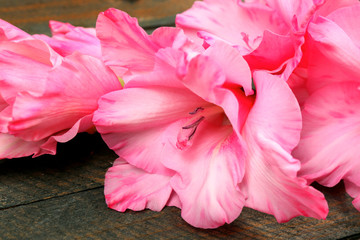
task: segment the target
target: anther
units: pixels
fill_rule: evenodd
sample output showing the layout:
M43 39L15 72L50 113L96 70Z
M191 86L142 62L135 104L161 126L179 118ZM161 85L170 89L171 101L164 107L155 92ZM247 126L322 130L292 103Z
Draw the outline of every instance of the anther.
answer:
M199 107L197 108L193 111L189 113L191 115L195 115L198 111L202 111L205 109L203 107Z

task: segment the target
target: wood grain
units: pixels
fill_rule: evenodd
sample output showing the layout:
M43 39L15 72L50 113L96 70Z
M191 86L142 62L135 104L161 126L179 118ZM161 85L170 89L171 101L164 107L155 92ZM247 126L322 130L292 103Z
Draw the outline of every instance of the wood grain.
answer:
M287 223L279 224L269 215L245 208L239 218L231 224L212 230L205 230L193 228L181 219L179 209L170 206L159 212L146 211L138 212L129 211L122 213L107 209L104 200L103 187L57 197L0 211L0 236L4 239L226 239L293 239L297 240L308 239L338 239L350 236L356 237L360 230L360 213L354 210L348 197L344 193L344 188L342 184L332 189L323 189L329 201L331 210L327 220L315 220L310 218L300 217L294 219Z
M191 227L181 219L180 210L172 207L167 207L161 212L144 211L140 212L127 211L126 213L120 213L107 208L103 197L103 180L106 170L117 156L106 148L99 135L81 134L69 143L60 144L58 156L48 156L36 159L28 158L16 159L0 162L1 203L0 212L0 239L118 239L221 239L225 238L242 239L338 239L352 237L357 240L360 232L360 213L355 210L351 203L351 199L345 192L343 183L333 188L327 188L316 185L318 189L324 192L329 202L330 212L327 220L318 220L310 218L298 217L284 224L278 224L273 216L245 208L239 218L231 224L212 230L204 230Z
M74 25L88 27L94 27L96 22L97 17L100 12L112 7L128 12L132 16L138 18L140 24L145 28L163 25L169 25L174 24L175 14L184 11L193 4L194 0L183 0L179 1L175 0L98 0L53 0L49 1L33 0L0 0L0 18L5 20L32 34L39 33L44 33L49 34L48 23L49 20L56 20L65 22L69 22Z
M25 158L5 160L0 161L0 210L41 200L64 195L89 189L103 186L104 174L116 158L116 155L110 150L106 146L99 135L90 135L85 133L79 135L73 140L65 144L59 144L57 156L43 156L35 159L29 158Z

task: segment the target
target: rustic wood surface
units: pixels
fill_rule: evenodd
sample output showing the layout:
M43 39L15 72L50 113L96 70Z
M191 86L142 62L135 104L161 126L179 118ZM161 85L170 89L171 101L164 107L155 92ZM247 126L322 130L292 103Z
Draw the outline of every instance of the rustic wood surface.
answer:
M144 27L156 27L162 25L169 25L174 24L175 14L183 11L191 6L194 0L105 0L0 0L0 18L8 21L26 31L32 34L39 33L49 33L48 24L48 20L55 20L72 23L74 25L89 27L94 27L98 13L112 7L120 9L127 12L132 16L138 18L140 24Z
M318 220L302 217L298 217L284 224L278 224L272 216L245 208L239 218L231 224L212 230L195 229L181 219L180 210L170 206L159 212L145 211L120 213L107 208L103 197L103 181L106 170L117 157L102 141L99 135L80 134L73 141L58 146L58 155L35 158L23 158L0 161L0 239L226 239L360 239L360 215L351 204L352 199L345 193L343 183L331 189L315 185L325 194L330 206L330 212L327 220ZM91 0L87 1L75 0L15 0L0 0L0 17L31 33L48 33L48 20L52 19L89 27L94 26L98 12L102 11L110 7L120 8L139 18L142 25L147 28L173 24L174 15L191 6L193 0L180 1L170 0L125 0L121 1L109 0Z

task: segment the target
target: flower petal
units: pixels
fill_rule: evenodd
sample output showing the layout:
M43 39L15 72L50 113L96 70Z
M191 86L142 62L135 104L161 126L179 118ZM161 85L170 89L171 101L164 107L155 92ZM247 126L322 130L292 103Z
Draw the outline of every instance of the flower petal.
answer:
M170 177L165 175L148 173L127 163L122 160L116 160L113 167L108 170L105 177L105 188L104 190L106 202L110 208L123 212L127 209L138 211L148 208L154 211L160 211L165 206L169 199L172 192L172 189L169 183Z
M37 95L41 94L44 90L48 74L51 69L61 63L61 57L57 54L46 44L43 41L31 39L29 40L23 40L15 42L7 41L0 41L0 73L1 95L5 100L14 97L17 92L26 91L32 94Z
M149 36L138 24L137 19L130 17L127 13L114 9L109 9L99 15L96 29L98 38L100 39L105 63L113 69L117 75L123 77L126 83L136 74L149 72L153 70L156 60L155 54L161 49L168 48L177 49L181 49L192 52L202 51L202 48L189 41L181 29L177 28L163 27L157 29ZM125 73L127 69L129 72Z
M41 145L45 142L43 141L26 141L20 138L15 137L15 136L3 133L0 133L0 159L9 158L15 158L29 156L40 152L45 153L40 150ZM55 154L52 152L45 152L49 154Z
M242 210L245 198L242 192L238 190L237 183L241 181L244 172L243 163L245 153L242 144L230 126L217 126L207 122L202 122L198 129L196 138L192 146L186 150L181 150L174 148L174 153L163 161L165 165L178 173L171 180L171 185L180 198L182 211L182 216L187 222L196 227L207 228L216 228L226 223L230 223L238 217Z
M158 48L156 44L152 42L150 38L144 30L139 26L136 18L130 17L127 13L114 9L109 9L106 11L99 14L96 26L97 36L100 40L102 48L104 61L106 65L110 66L118 76L122 76L122 71L116 71L120 68L126 68L133 72L142 72L152 70L154 63L154 55Z
M265 29L273 30L274 32L278 32L281 25L274 17L274 12L269 8L261 4L256 4L248 3L244 4L239 1L235 0L222 1L218 0L206 0L204 1L196 1L192 7L183 13L176 16L176 25L184 29L185 33L196 41L201 43L200 39L196 36L198 31L202 31L216 36L233 45L238 45L242 50L242 48L250 50L256 49Z
M167 123L171 123L181 118L186 117L191 111L207 103L200 98L186 89L161 87L155 86L151 88L126 88L122 90L112 92L103 96L99 102L99 107L94 117L94 121L101 133L112 133L114 130L127 132L161 126Z
M359 126L360 84L353 82L343 82L329 85L318 90L311 95L305 103L303 111L303 130L300 143L294 152L294 156L300 159L302 163L301 175L310 181L316 181L326 186L334 186L342 179L357 185L360 181L360 165L358 161L360 155L358 150L359 144Z
M0 132L3 133L8 133L8 125L9 123L12 119L12 105L10 104L11 105L7 104L5 101L1 103L1 107L3 107L5 108L1 110L0 115Z
M293 31L304 33L310 20L312 19L315 13L324 2L324 0L266 0L266 4L272 8L272 9L276 9L278 15L280 15L283 20L289 27L294 27Z
M290 153L299 142L302 125L300 108L296 99L289 87L286 83L280 83L281 80L276 76L270 74L264 71L256 71L253 75L257 93L254 107L251 110L251 117L249 117L247 121L251 124L256 124L258 130L266 135L266 137L277 143L288 152Z
M346 32L335 23L328 19L319 17L316 22L310 24L308 30L313 42L310 46L309 50L309 58L312 59L309 63L309 78L307 86L310 92L312 92L330 83L345 81L359 81L360 66L359 62L360 56L360 49L346 33ZM355 19L348 19L348 21L358 21ZM332 70L330 75L328 69Z
M326 0L325 2L318 11L318 15L319 14L322 16L327 16L336 10L344 7L354 5L358 5L360 1L356 0L344 0L340 1L336 0Z
M32 36L25 32L9 23L1 19L0 20L0 41L5 39L8 40L19 40L29 38Z
M80 119L93 113L98 107L98 99L103 95L113 90L121 89L121 84L111 70L104 66L100 60L93 57L79 54L74 54L65 59L61 66L52 71L47 82L45 93L40 96L34 96L26 92L20 93L15 102L13 108L13 120L9 126L9 132L26 140L31 140L36 141L44 138L63 130L69 129ZM90 121L87 128L94 127Z
M359 178L360 165L358 162L360 155L357 149L359 144L358 137L359 126L358 122L360 97L360 84L355 82L343 82L341 83L333 83L314 92L305 103L303 114L303 130L299 146L294 150L294 155L302 161L302 167L300 174L310 182L316 181L323 185L331 187L336 185L342 178L344 180L347 192L354 198L353 204L360 212L359 199L360 193Z
M297 99L301 109L303 108L304 103L308 97L309 96L309 92L306 86L306 83L308 79L308 70L306 67L298 66L290 76L287 82Z
M355 1L358 3L351 6L342 8L335 11L328 15L327 18L336 23L353 41L359 48L360 46L360 32L357 30L360 29L360 19L359 15L360 11L360 5L359 1Z
M177 68L180 63L185 61L186 55L183 51L178 50L171 48L163 48L158 51L155 55L154 67L152 71L148 73L141 74L137 76L133 76L130 81L125 86L130 88L135 87L143 87L141 88L156 86L162 86L180 88L184 87L178 76Z
M230 49L223 48L223 43L219 43L209 48L209 51L202 55L199 55L193 58L188 65L187 71L183 79L184 84L192 91L207 101L215 104L223 108L235 131L238 135L245 121L248 113L253 103L253 98L244 96L246 92L251 94L252 90L248 88L251 83L251 77L249 68L240 55L235 49L232 51L227 51ZM225 63L232 64L233 67L225 67ZM220 58L221 54L212 54L221 51L224 55ZM241 89L243 86L239 84L244 84L245 93Z
M360 211L360 185L356 182L352 180L350 181L344 180L345 185L347 193L354 198L355 198L352 203L353 203L354 207L359 211Z
M244 178L240 185L240 189L247 195L246 206L268 213L273 214L279 222L285 222L296 216L303 215L318 218L325 218L328 210L326 202L323 195L319 192L311 187L307 186L305 179L297 177L297 173L300 168L300 162L292 157L290 153L298 142L301 128L301 119L300 110L295 98L291 91L285 82L265 72L255 72L254 76L254 80L257 91L257 96L253 107L250 112L242 133L248 146L248 153L245 168L246 170Z
M70 55L74 52L77 51L83 54L101 58L101 51L100 40L96 36L96 32L94 28L75 27L68 23L64 23L56 21L50 21L49 23L53 36L49 37L45 35L34 35L35 38L40 39L46 42L57 52L64 57Z
M84 117L83 117L76 122L70 129L66 129L48 138L45 143L41 145L41 149L47 151L56 151L56 146L58 142L64 143L74 138L77 134L78 133L83 132L87 132L91 134L95 132L95 127L89 128L89 126L92 126L92 115L88 115ZM36 154L35 157L37 156Z
M169 157L163 148L169 143L169 136L177 136L180 128L175 130L168 129L168 126L179 119L188 117L190 112L194 111L197 107L204 106L205 102L200 98L186 89L161 87L148 88L128 88L110 93L102 97L99 102L99 108L94 114L94 123L98 131L102 134L103 138L110 148L114 150L118 155L133 165L143 169L150 173L172 174L172 171L164 167L160 162L164 158Z
M301 59L302 55L301 47L304 41L302 36L285 36L276 34L265 30L263 34L263 38L258 48L244 57L248 63L252 70L266 70L271 71L275 73L280 73L283 75L283 79L286 81L295 68L297 67Z
M208 56L216 61L216 62L222 70L226 76L226 84L231 85L239 85L243 88L246 95L251 95L255 93L252 88L251 73L248 64L238 51L229 45L225 43L221 42L216 42L206 50L203 55Z
M313 217L324 220L328 212L327 204L323 195L318 191L306 184L306 180L297 176L297 172L300 168L300 162L295 159L278 144L275 142L266 138L259 133L255 137L254 130L245 126L244 138L248 145L248 156L245 167L246 171L244 178L239 187L248 197L246 200L245 206L267 213L274 215L278 222L285 222L296 216L304 216Z

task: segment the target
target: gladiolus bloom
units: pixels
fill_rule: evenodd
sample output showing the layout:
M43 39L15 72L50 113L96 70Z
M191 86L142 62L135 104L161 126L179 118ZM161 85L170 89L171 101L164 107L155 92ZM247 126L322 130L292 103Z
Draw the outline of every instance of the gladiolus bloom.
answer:
M294 152L295 156L301 160L303 167L299 173L310 182L316 181L325 186L332 187L343 179L348 193L354 198L353 205L360 211L360 173L358 132L360 115L359 111L360 95L360 48L359 44L360 38L359 32L360 26L360 3L356 5L338 9L326 17L321 17L309 25L309 34L311 38L311 44L309 44L308 77L306 81L306 88L310 95L304 104L303 115L303 129L299 145Z
M176 22L177 26L182 28L188 36L199 42L205 41L206 45L210 45L216 40L224 41L238 49L244 57L252 70L268 70L275 74L280 74L284 80L287 80L293 71L298 65L302 57L302 52L301 48L305 41L305 36L308 24L319 15L325 15L335 9L354 4L358 0L345 0L341 1L333 0L324 1L320 0L258 0L250 1L230 0L226 1L218 0L206 0L202 1L196 1L190 9L176 16Z
M120 157L106 175L105 184L105 196L108 206L119 211L151 209L159 212L165 205L176 206L182 209L182 217L193 226L205 228L214 228L226 223L230 223L239 216L244 205L274 215L280 223L300 215L322 218L326 216L328 209L322 194L306 184L305 180L297 176L301 163L289 154L297 144L300 136L301 124L301 114L296 99L286 83L266 72L260 71L252 75L249 67L238 50L225 43L217 41L205 50L198 51L186 38L181 30L172 28L159 28L155 34L149 36L138 26L136 21L123 12L114 9L110 9L99 16L97 26L98 36L104 49L106 63L118 69L125 68L129 75L136 73L121 91L115 91L105 95L99 100L99 108L94 114L94 123L106 142ZM136 47L123 51L114 53L109 49L129 45L136 42ZM164 36L166 31L166 38L159 44L156 36ZM108 29L112 29L114 38L109 38ZM256 89L256 95L252 89L252 76ZM123 29L131 29L131 34Z
M12 158L32 155L37 156L44 154L55 154L57 142L65 142L70 140L79 132L95 131L92 122L92 114L97 108L97 100L104 94L114 90L121 89L121 85L114 73L97 58L76 52L63 58L45 42L34 38L8 23L1 21L0 30L0 137L1 144L0 158Z
M48 43L50 47L63 56L70 55L76 51L86 55L93 56L101 59L101 51L100 42L96 35L95 29L91 28L75 27L68 23L64 23L56 21L50 21L49 24L52 33L52 37L48 37L47 35L34 35L35 38L40 39Z

